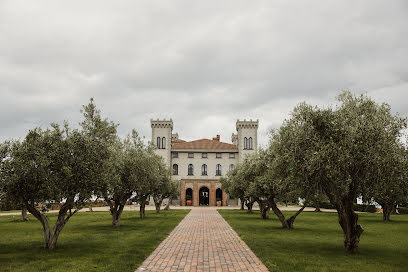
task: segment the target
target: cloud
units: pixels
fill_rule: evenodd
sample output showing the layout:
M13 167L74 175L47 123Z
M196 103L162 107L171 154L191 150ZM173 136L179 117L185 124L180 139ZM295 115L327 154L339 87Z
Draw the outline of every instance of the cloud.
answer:
M12 137L23 137L28 129L55 121L69 120L74 126L82 119L79 110L93 96L105 116L120 123L119 133L124 137L133 127L150 140L150 118L172 118L180 137L188 140L211 137L221 133L222 140L229 141L237 118L260 119L259 142L265 145L269 129L278 127L296 104L302 101L320 105L332 104L335 97L341 90L348 89L356 93L366 92L380 102L389 102L394 111L406 116L408 111L405 105L408 83L408 6L404 0L389 2L371 0L361 1L259 1L255 3L246 1L174 1L165 3L157 1L37 1L31 4L24 1L0 1L0 140Z

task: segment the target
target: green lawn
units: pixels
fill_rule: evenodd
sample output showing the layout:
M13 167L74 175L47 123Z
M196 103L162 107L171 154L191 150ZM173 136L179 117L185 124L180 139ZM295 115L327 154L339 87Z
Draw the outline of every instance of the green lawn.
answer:
M381 221L383 215L375 214L360 214L359 221L365 229L360 241L359 253L355 255L345 254L343 248L343 234L338 222L336 213L324 213L304 212L295 220L295 230L284 230L272 212L270 220L261 220L258 210L249 216L245 211L235 210L218 210L219 212L270 270L279 272L286 271L354 271L359 272L372 271L408 271L408 215L392 215L392 222L385 223Z
M12 221L12 216L0 216L0 271L134 271L183 218L189 210L171 210L156 214L152 211L146 211L147 218L140 220L138 212L126 211L122 214L121 226L117 228L111 227L111 217L109 212L84 212L74 215L69 221L61 233L58 242L58 247L54 252L43 249L43 232L40 222L30 215L30 222ZM55 221L55 214L47 215L51 220Z

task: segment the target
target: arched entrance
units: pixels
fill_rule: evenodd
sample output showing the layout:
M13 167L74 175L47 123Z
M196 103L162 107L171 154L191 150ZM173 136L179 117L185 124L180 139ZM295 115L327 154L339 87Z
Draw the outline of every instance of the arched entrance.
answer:
M204 186L205 187L201 187L199 191L199 206L204 205L208 206L209 204L209 190L208 188Z
M191 188L187 188L186 191L186 201L185 205L188 206L192 206L193 204L193 190Z
M223 194L221 189L219 187L216 191L216 205L222 206L223 200ZM220 205L219 203L220 200Z

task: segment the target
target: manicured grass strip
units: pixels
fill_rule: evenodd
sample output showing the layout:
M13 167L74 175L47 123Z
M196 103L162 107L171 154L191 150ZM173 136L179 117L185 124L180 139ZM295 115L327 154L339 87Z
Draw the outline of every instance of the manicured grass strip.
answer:
M58 248L54 251L43 250L43 232L40 222L30 215L30 222L12 221L12 216L0 216L0 271L134 271L143 261L168 235L190 210L169 210L157 214L153 211L146 211L147 218L140 219L138 212L130 211L123 212L120 227L115 228L111 226L111 217L109 212L85 212L74 215L67 224L59 237ZM55 221L55 214L48 214L50 220Z
M254 214L248 214L244 211L236 210L218 210L219 212L269 269L276 272L291 271L354 271L358 272L367 271L373 272L378 271L384 272L389 271L407 271L408 267L408 215L391 215L392 222L384 223L380 214L359 214L360 222L365 230L361 237L359 254L353 255L345 254L343 248L343 234L339 225L336 213L325 213L303 212L296 220L294 230L284 230L272 213L271 219L267 220L260 219L259 211L255 211Z

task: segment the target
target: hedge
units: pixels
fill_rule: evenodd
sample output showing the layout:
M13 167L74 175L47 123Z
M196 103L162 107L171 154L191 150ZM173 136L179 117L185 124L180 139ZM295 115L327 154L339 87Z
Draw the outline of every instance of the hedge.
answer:
M406 207L400 207L396 210L398 210L399 214L408 214L408 208Z
M376 211L376 207L375 205L363 204L354 204L353 206L355 211L366 212L375 213ZM336 207L329 202L323 202L321 203L320 204L320 208L331 209L336 209Z

